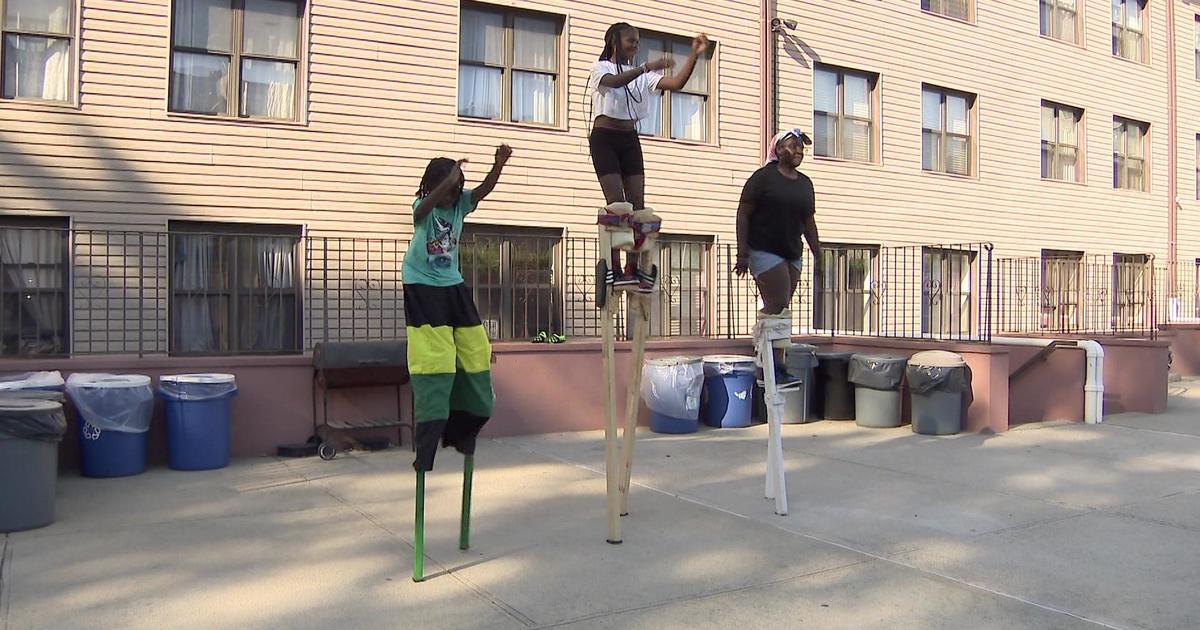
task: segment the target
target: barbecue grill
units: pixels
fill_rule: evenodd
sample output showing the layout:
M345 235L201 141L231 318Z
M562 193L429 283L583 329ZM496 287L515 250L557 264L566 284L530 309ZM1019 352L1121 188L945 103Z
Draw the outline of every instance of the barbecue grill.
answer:
M409 422L405 422L402 416L401 388L410 382L407 360L406 343L402 341L367 341L363 342L329 342L316 344L313 354L314 380L312 395L314 426L314 439L318 444L318 455L325 460L332 460L343 443L334 440L341 439L361 448L364 443L353 438L352 432L359 430L397 427L398 445L403 445L403 430L409 428L410 438L414 436L413 412L410 405ZM394 387L396 394L396 416L329 420L328 391L368 387ZM322 414L318 422L317 407L318 392L322 400Z

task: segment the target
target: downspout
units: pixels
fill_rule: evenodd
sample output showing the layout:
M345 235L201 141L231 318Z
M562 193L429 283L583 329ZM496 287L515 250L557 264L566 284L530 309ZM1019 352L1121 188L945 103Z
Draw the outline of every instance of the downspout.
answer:
M1060 347L1073 345L1085 351L1086 355L1086 367L1084 389L1084 422L1090 424L1102 423L1104 414L1103 407L1104 383L1103 364L1104 352L1102 346L1094 340L1056 340L1040 338L1010 337L992 337L992 343L998 345L1045 347L1056 342Z
M1167 287L1171 299L1177 299L1177 280L1176 269L1177 265L1178 155L1177 102L1177 83L1175 15L1174 8L1175 0L1169 0L1165 3L1166 9L1166 30L1168 93L1167 115L1168 149L1168 269Z
M776 31L773 22L776 17L776 7L775 0L762 0L760 34L762 44L760 82L762 89L762 97L760 111L760 161L766 159L770 139L775 133L778 97L777 82L778 44L776 40Z

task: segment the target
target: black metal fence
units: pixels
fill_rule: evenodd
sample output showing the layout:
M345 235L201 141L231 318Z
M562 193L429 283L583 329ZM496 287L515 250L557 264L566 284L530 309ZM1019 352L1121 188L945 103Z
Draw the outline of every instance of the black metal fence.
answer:
M2 228L0 234L0 349L5 356L113 354L251 354L304 352L319 342L398 339L406 335L401 267L409 243L399 239L276 234ZM1149 257L1083 258L995 258L989 243L889 247L827 244L819 261L805 253L791 310L796 334L987 342L996 334L1094 334L1153 337L1159 323L1200 318L1199 267L1180 266L1174 287L1167 287L1165 270ZM529 340L543 332L573 338L599 337L602 312L595 306L597 260L610 254L599 252L596 238L520 233L471 233L460 242L460 265L492 339ZM735 245L665 237L658 260L661 282L652 309L652 337L749 337L761 305L753 278L734 274ZM629 336L621 295L614 322L620 337Z
M1156 281L1157 271L1151 256L1043 256L999 259L996 266L997 306L996 331L1000 334L1040 334L1091 335L1152 338L1156 335L1159 321L1158 296L1163 289Z

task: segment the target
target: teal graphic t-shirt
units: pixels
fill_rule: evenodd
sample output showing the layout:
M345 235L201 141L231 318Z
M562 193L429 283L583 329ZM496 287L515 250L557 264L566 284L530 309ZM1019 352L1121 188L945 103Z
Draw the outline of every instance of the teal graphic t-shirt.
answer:
M459 266L459 241L465 216L474 210L471 198L473 190L465 188L453 208L435 207L427 216L420 220L414 219L414 233L404 258L402 269L402 281L406 284L421 284L442 287L453 286L464 282ZM422 199L418 198L413 203L414 212Z

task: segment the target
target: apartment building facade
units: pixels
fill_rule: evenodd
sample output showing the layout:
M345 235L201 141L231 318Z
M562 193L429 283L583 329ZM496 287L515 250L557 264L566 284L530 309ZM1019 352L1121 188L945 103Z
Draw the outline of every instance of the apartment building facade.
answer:
M681 53L701 30L715 42L684 91L664 96L643 124L649 203L664 217L667 235L660 264L668 281L656 314L656 334L705 337L730 330L720 298L741 184L762 162L765 140L778 126L810 129L816 141L806 169L817 184L819 225L832 253L804 289L825 296L806 321L810 327L872 332L881 326L876 277L887 247L919 245L920 285L957 285L954 299L920 298L920 332L972 332L984 282L983 256L1032 257L1038 287L1054 282L1082 293L1085 260L1100 255L1114 270L1103 282L1113 294L1144 292L1151 261L1200 256L1200 24L1195 6L1183 0L857 0L636 4L618 7L590 2L428 0L0 0L4 46L0 55L0 212L4 355L135 354L299 354L321 340L389 338L404 334L399 265L411 231L409 208L424 166L433 156L467 157L469 181L483 177L498 142L516 151L496 193L470 218L462 263L495 339L521 339L546 328L586 337L598 330L591 298L595 213L602 200L588 157L588 72L610 22L624 20L641 28L643 57ZM830 321L822 315L831 300L849 305ZM1121 316L1145 320L1151 304ZM1126 307L1112 298L1103 317ZM960 243L991 243L987 247L939 248ZM1044 288L1033 309L1047 309Z

